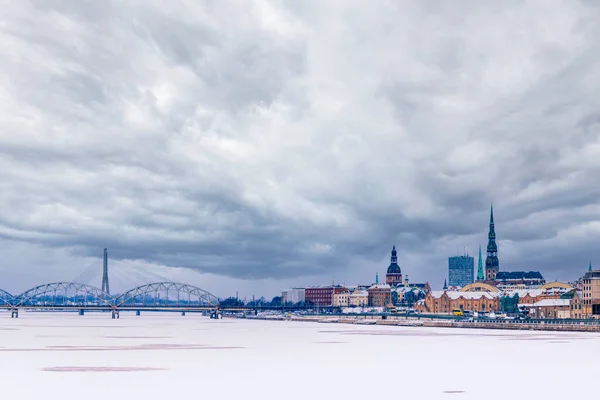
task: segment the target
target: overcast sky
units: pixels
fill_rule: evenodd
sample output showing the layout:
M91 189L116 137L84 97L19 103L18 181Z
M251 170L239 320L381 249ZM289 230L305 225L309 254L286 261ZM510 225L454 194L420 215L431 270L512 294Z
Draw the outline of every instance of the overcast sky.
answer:
M0 20L0 287L15 293L42 282L74 279L97 270L95 285L100 286L102 248L108 246L117 289L163 278L185 280L220 296L274 295L292 285L373 283L376 272L384 276L392 244L397 245L401 270L414 281L427 281L440 288L447 273L447 257L486 246L490 202L494 204L501 270L540 270L547 280L579 278L590 262L600 264L600 4L593 1L302 1L19 1L4 3Z

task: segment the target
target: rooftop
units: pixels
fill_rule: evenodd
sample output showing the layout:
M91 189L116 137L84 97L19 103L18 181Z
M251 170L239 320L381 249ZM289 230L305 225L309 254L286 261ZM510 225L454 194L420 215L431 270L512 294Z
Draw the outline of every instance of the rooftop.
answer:
M384 284L375 284L370 287L369 286L369 290L374 289L391 289L390 285Z
M519 289L515 290L507 291L507 295L514 296L516 293L520 299L524 297L528 294L532 297L536 297L541 295L545 292L541 289Z
M465 299L479 299L483 297L490 299L498 298L500 294L496 292L485 292L481 291L473 292L446 291L432 291L431 294L434 298L439 298L445 293L450 299L455 300L461 297Z
M570 300L568 299L545 299L534 303L533 307L534 306L536 307L551 306L549 307L556 306L556 307L563 306L567 306L567 308L570 304Z
M600 279L600 270L596 270L592 271L586 272L583 278L586 279Z
M536 271L528 271L530 272L522 271L502 271L497 273L496 278L497 281L511 280L532 279L537 279L542 280L544 279L540 272Z

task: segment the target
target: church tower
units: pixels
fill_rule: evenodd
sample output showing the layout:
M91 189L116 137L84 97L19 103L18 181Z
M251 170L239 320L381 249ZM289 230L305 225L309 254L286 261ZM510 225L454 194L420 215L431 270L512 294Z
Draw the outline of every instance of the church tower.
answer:
M496 236L494 228L493 207L492 205L490 208L490 218L488 240L487 251L487 255L485 265L485 270L486 280L495 280L496 275L499 271L499 261L497 255L497 251Z
M478 264L477 277L476 281L481 281L485 280L485 277L482 262L481 246L480 244L479 249Z
M397 262L397 252L394 244L391 254L391 262L387 270L386 279L386 284L391 286L402 285L402 275L401 270Z

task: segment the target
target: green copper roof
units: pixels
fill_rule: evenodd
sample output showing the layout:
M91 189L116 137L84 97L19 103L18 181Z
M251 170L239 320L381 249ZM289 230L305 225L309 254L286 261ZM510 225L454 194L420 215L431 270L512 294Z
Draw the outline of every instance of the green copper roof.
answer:
M483 267L482 263L481 246L480 244L479 249L478 265L477 276L477 280L480 281L484 280L485 279Z

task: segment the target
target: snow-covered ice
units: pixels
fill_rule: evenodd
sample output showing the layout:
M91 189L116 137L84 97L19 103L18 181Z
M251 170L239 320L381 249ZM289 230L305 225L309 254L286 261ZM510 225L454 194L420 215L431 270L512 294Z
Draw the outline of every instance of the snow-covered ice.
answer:
M373 398L470 399L529 399L596 398L596 381L600 341L599 334L371 326L229 319L213 320L194 314L143 313L138 317L133 313L122 313L121 318L113 321L107 313L87 313L84 317L73 313L22 313L19 319L11 319L7 313L0 313L0 393L4 397L27 399L176 399L184 397L223 399L356 399Z

